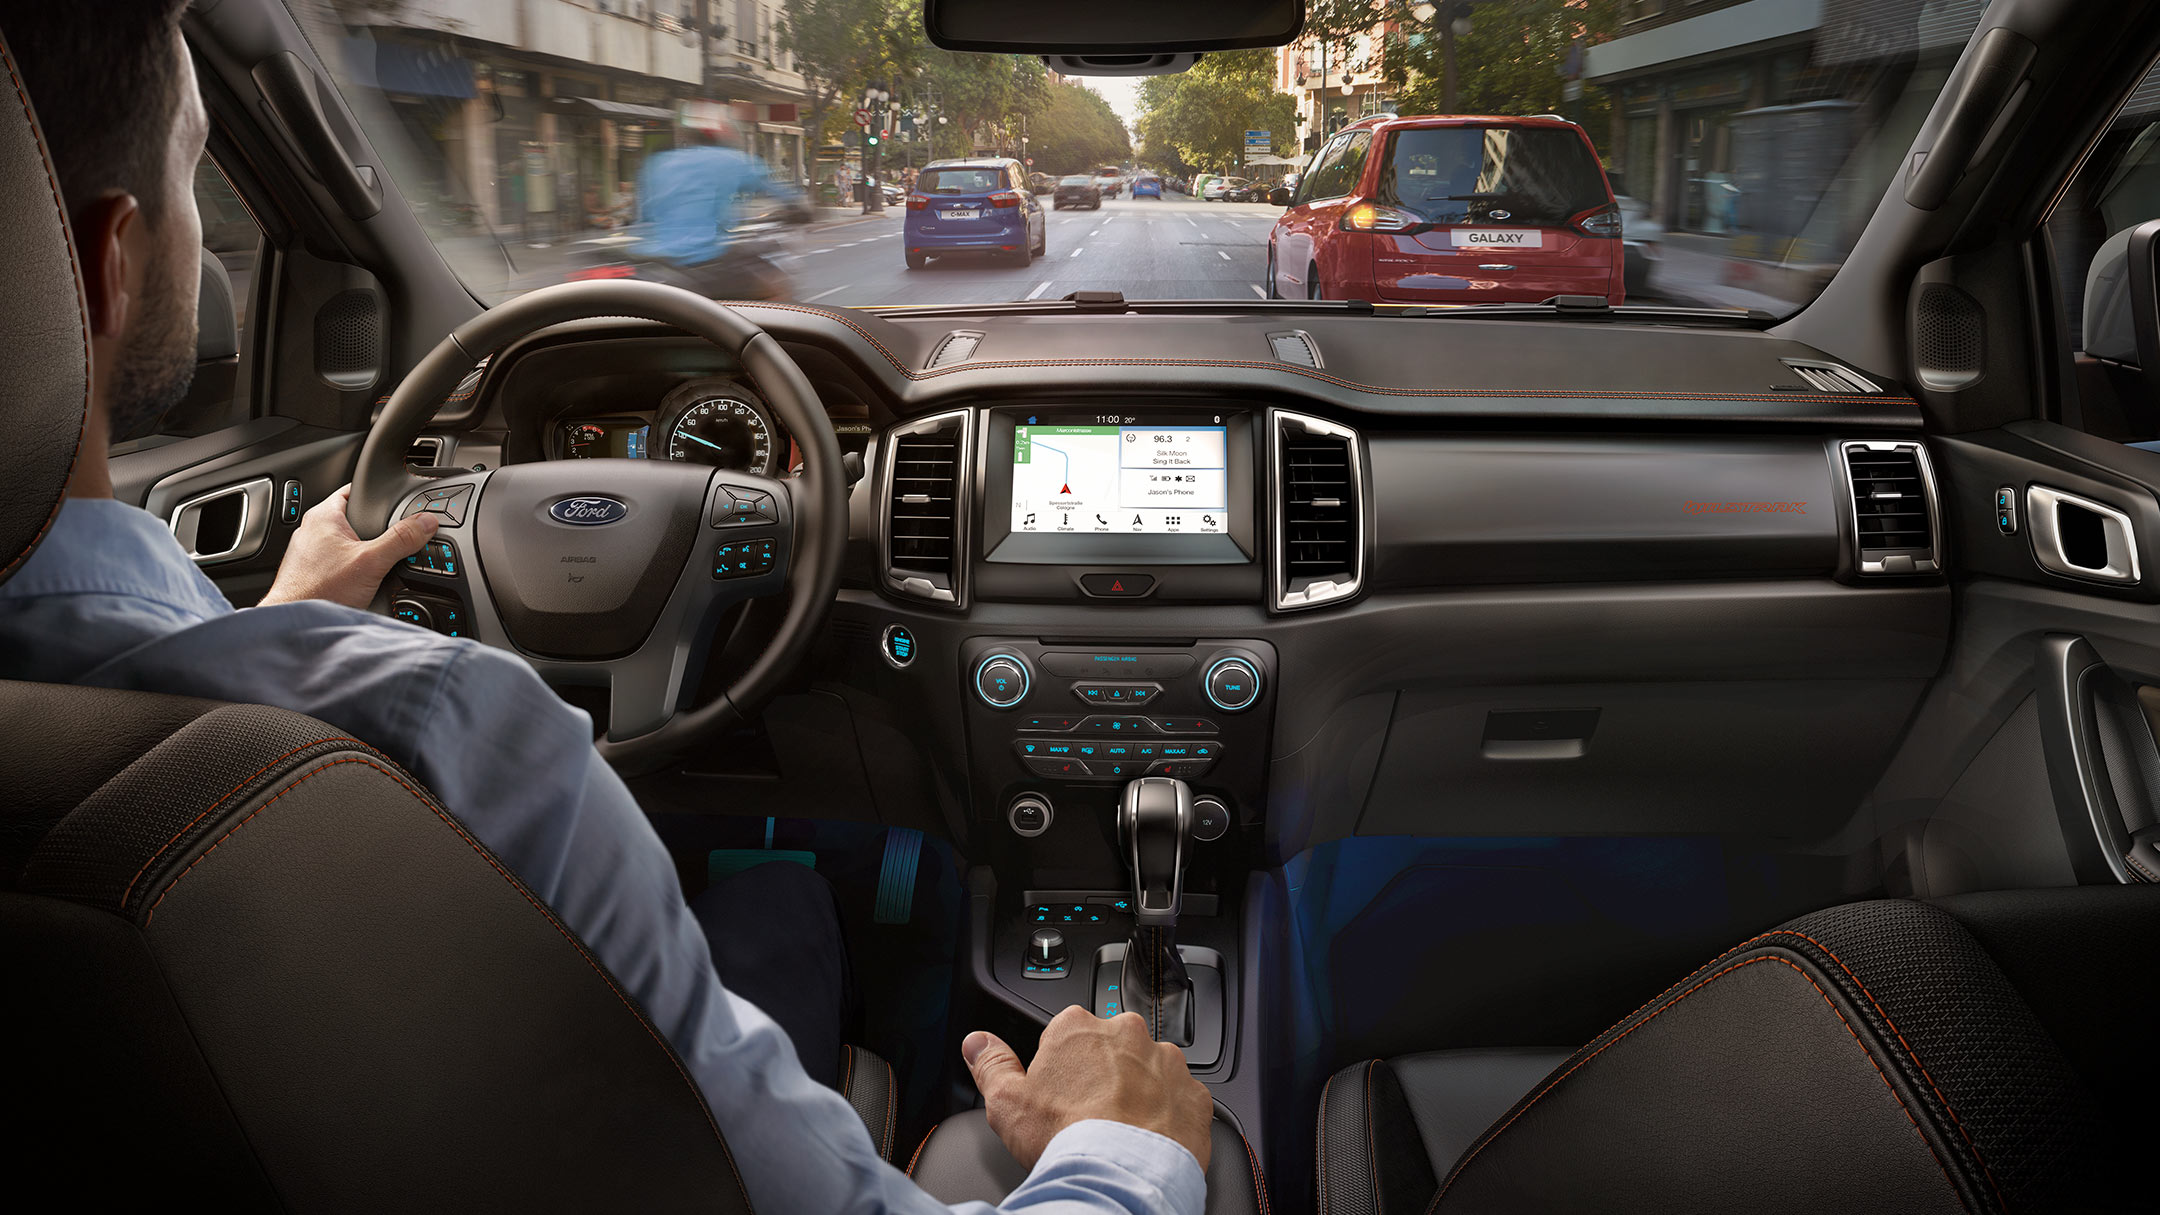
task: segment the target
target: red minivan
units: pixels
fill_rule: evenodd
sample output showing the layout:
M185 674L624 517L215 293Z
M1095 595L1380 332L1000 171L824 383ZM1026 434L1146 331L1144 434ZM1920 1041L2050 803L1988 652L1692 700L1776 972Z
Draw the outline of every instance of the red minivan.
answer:
M1376 115L1336 132L1314 156L1269 236L1269 298L1360 299L1376 303L1431 304L1544 301L1559 295L1597 296L1616 306L1625 298L1620 211L1591 141L1580 125L1555 117Z

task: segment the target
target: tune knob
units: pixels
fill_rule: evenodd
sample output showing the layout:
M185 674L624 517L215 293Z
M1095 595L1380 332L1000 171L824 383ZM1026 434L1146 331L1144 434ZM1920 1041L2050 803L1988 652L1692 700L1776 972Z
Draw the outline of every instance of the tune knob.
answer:
M975 688L980 698L993 708L1008 709L1020 703L1027 695L1031 682L1030 670L1024 660L1010 653L992 653L979 663L975 673Z
M1204 690L1210 701L1219 708L1229 712L1240 712L1252 706L1261 694L1261 676L1255 665L1244 657L1230 656L1219 659L1209 667L1204 678Z
M1068 961L1067 948L1062 934L1059 930L1050 928L1038 928L1032 934L1026 960L1033 965L1047 967L1063 967Z

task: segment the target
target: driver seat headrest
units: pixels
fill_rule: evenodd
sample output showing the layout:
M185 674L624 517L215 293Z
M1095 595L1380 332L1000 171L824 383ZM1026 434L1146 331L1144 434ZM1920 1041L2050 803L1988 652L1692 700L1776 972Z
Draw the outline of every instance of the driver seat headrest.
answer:
M6 350L5 378L0 387L0 486L0 582L18 570L51 526L79 456L90 401L91 365L86 304L62 191L14 56L0 31L0 64L13 88L13 99L0 98L0 265L8 288L0 293L0 350Z

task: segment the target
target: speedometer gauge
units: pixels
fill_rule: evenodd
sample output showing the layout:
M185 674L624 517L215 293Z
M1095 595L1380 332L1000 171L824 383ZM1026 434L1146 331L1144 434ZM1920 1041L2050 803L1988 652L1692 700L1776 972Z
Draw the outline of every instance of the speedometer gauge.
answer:
M726 396L712 396L696 400L678 417L668 436L668 457L673 460L701 463L734 470L771 474L773 458L773 440L769 424L757 408L744 400Z

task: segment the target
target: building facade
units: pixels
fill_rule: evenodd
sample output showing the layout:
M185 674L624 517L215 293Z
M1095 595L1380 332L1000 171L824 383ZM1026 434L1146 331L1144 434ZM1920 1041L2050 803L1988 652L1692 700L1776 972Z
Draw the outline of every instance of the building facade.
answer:
M401 159L398 176L416 207L441 227L474 226L537 242L620 224L633 214L636 177L647 156L676 145L679 126L730 118L740 146L764 159L781 180L802 182L807 172L800 108L803 86L779 43L778 4L767 0L428 0L424 3L327 5L343 27L333 70L360 88L347 94L381 99L410 139L384 153Z
M1276 149L1293 149L1299 160L1317 149L1327 136L1358 119L1396 108L1393 89L1380 75L1385 39L1390 36L1390 26L1383 23L1341 41L1305 38L1277 49L1275 89L1295 97L1298 128L1292 133L1274 132Z

